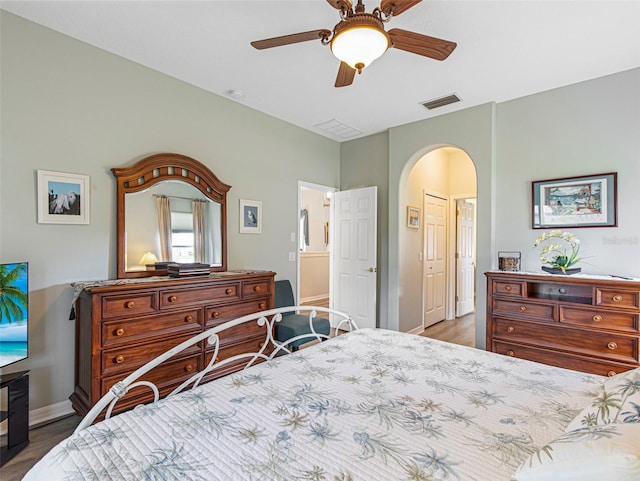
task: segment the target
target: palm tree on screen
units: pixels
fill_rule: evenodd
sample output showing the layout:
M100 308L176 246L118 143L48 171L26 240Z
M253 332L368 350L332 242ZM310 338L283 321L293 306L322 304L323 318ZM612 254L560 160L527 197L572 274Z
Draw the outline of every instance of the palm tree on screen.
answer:
M17 280L26 274L26 264L15 264L13 265L0 265L0 316L1 322L6 322L10 323L22 320L23 312L26 310L28 297L26 292L22 290L15 284Z

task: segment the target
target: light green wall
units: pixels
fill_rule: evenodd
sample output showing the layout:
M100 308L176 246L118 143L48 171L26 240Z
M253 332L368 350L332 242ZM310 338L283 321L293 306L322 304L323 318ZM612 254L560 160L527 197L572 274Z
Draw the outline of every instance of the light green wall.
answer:
M116 277L115 180L109 169L124 166L153 153L176 152L196 158L212 169L222 181L233 186L228 197L228 268L268 269L277 272L278 278L296 279L296 264L288 261L288 253L296 250L289 233L297 231L297 194L298 180L339 187L340 165L340 144L55 32L3 11L0 15L1 45L1 107L0 262L28 261L30 269L30 358L10 368L31 370L31 410L66 400L74 387L74 323L68 320L72 297L71 282ZM87 174L91 179L91 221L89 225L62 225L38 224L36 213L36 169ZM263 231L261 235L239 234L238 213L240 199L261 200L263 208Z
M618 227L568 229L581 240L581 254L588 258L579 266L587 273L607 275L611 274L640 277L640 68L629 71L526 97L500 104L497 117L496 214L496 249L521 251L523 270L539 270L539 250L533 248L534 239L542 231L531 229L531 181L612 172L618 172Z
M386 315L388 298L386 294L388 289L388 212L389 190L388 165L389 145L387 133L380 133L368 137L347 142L341 144L341 190L345 190L362 187L377 186L377 299L378 327L386 327Z
M405 224L408 179L411 169L425 154L440 147L453 146L464 150L474 162L478 181L478 237L477 282L482 280L482 273L491 266L494 252L492 234L494 186L494 155L493 140L495 113L495 104L487 104L480 106L390 129L389 187L389 267L388 310L386 324L389 328L398 330L404 323L400 316L401 280L405 275L402 262L403 238L402 234ZM484 334L480 337L480 331L484 331L484 316L478 316L477 324L476 341L478 346L484 346ZM477 300L477 311L482 314L485 310L485 301L479 286Z
M380 270L387 274L388 290L380 291L381 303L389 306L380 312L380 326L394 329L411 328L401 317L402 285L407 274L403 269L402 254L407 245L401 234L405 223L409 171L423 155L442 146L458 146L473 160L477 171L478 225L476 292L477 296L476 346L485 347L486 284L483 272L497 268L497 250L520 250L523 255L523 270L539 271L538 252L531 247L539 230L531 229L531 182L535 180L613 172L618 172L618 227L573 229L582 241L582 252L587 258L581 265L585 273L640 277L640 224L638 220L640 173L640 68L498 104L488 104L393 128L389 132L388 178L383 181L389 192L388 217L388 263L380 265ZM353 154L359 148L368 148L366 139L359 139L353 148L341 147L341 163L350 165L350 171L342 170L341 183L357 182L358 172L367 170L367 158ZM382 142L378 135L374 142Z

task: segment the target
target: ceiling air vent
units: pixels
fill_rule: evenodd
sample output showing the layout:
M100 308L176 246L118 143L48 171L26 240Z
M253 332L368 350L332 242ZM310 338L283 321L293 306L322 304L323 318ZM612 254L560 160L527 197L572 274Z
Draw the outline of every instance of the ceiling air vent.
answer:
M362 134L363 132L357 129L351 127L347 125L336 119L333 119L328 121L318 124L313 125L317 128L335 136L344 139L348 139Z
M461 100L456 94L452 94L447 96L435 99L421 103L426 109L430 110L445 106L453 103L458 102Z

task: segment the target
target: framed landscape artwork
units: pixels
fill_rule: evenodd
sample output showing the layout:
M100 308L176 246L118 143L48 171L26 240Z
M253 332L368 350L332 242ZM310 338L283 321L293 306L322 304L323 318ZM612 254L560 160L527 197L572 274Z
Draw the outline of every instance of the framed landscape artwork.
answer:
M607 173L603 174L536 181L532 182L532 223L534 229L551 228L602 227L617 227L617 173Z
M89 224L89 176L76 174L38 170L37 174L38 198L38 223L63 224Z

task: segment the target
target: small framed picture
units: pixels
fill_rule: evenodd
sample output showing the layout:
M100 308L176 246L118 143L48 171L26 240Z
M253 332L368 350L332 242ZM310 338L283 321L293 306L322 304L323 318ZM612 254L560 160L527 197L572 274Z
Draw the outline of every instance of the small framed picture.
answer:
M420 208L412 206L407 206L407 227L415 229L419 229L420 225Z
M89 224L90 188L90 179L88 175L75 174L37 170L38 223L63 224Z
M262 203L258 201L240 199L239 223L240 227L240 233L261 234L262 230Z

